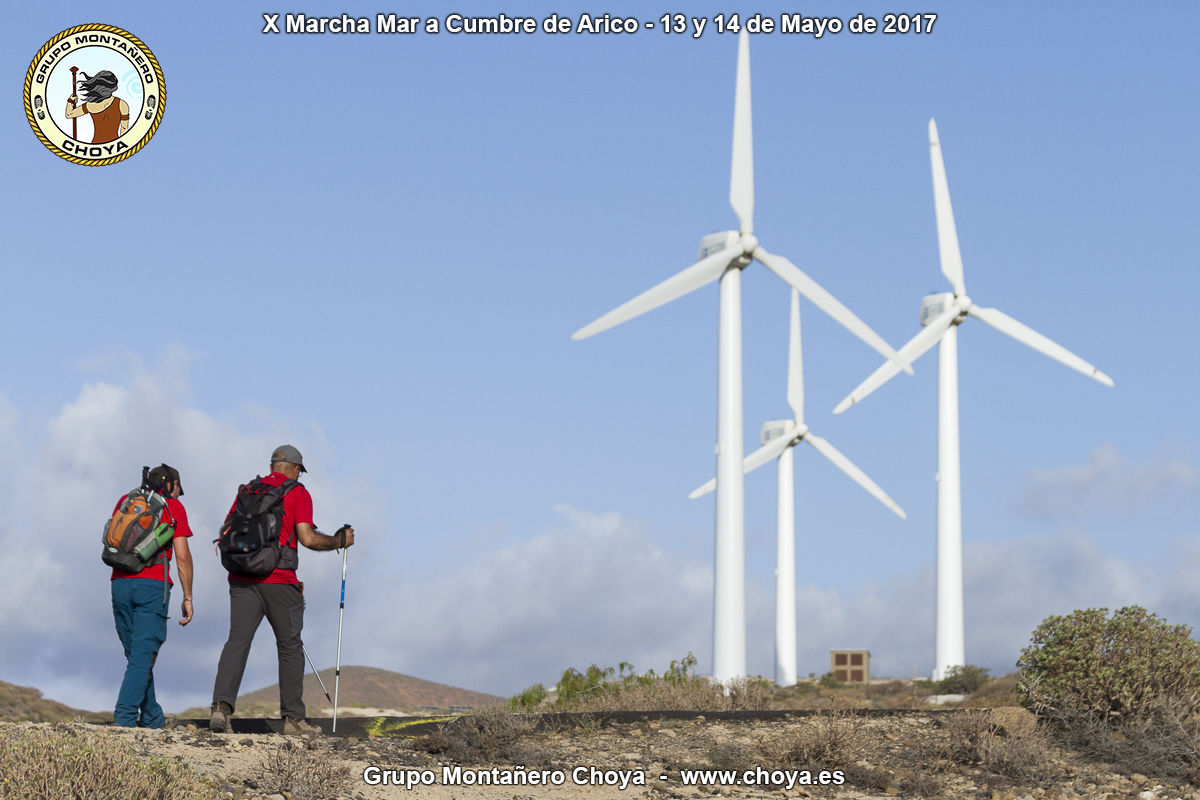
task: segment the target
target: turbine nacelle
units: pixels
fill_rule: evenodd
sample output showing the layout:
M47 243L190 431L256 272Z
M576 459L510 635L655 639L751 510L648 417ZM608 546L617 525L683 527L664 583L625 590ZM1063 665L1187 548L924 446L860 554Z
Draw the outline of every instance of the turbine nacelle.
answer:
M798 423L794 420L769 420L762 426L760 442L765 445L774 440L786 436L791 441L797 441L805 435L809 429L804 423Z
M752 260L752 254L758 245L758 239L752 234L743 234L736 231L724 231L706 235L701 239L698 260L702 260L716 253L728 251L732 254L740 251L741 255L735 256L729 265L741 269L749 265Z
M972 304L971 299L965 296L957 296L951 292L930 294L922 300L920 315L920 323L922 327L926 327L938 317L952 307L957 307L960 313L954 322L961 322L966 316Z

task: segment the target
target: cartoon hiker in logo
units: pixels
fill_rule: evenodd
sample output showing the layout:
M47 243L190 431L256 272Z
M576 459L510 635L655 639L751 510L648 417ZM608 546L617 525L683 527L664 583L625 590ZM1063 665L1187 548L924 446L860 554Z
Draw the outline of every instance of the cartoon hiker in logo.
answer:
M96 144L114 141L128 130L130 110L126 101L114 95L118 85L118 81L114 73L108 70L102 70L93 76L81 71L84 79L80 84L85 94L82 105L76 106L79 97L74 93L67 101L66 117L73 120L87 113L91 115L94 131L92 143Z

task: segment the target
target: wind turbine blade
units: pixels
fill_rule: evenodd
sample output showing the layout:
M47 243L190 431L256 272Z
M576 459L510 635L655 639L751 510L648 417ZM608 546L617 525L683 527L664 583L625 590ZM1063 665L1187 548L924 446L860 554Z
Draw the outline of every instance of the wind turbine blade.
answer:
M749 35L743 30L739 37L731 174L730 203L740 221L740 233L753 233L754 192L753 179L753 152L749 47Z
M583 339L647 312L717 279L734 259L741 255L740 249L735 248L718 251L655 286L575 332L571 339Z
M786 432L770 440L744 459L744 473L748 474L764 464L780 456L791 444L794 438L794 427Z
M951 325L960 312L957 306L952 305L928 323L929 324L899 350L900 357L907 363L912 363L934 345ZM835 414L841 413L852 405L860 401L885 383L899 371L893 362L888 361L883 364L839 403L834 410Z
M956 296L963 296L965 292L962 261L938 133L935 121L931 119L929 125L930 153L932 170L941 270L952 286Z
M995 308L985 308L973 305L968 310L969 314L978 318L992 327L1055 360L1110 387L1114 385L1113 379L1094 366L1043 335Z
M771 440L743 460L743 473L749 473L778 456L793 442L794 432L790 431ZM695 499L714 490L716 486L716 479L713 478L689 494L689 499Z
M809 443L830 461L882 503L903 519L908 519L902 508L849 459L826 440L809 432L802 440Z
M799 291L793 288L791 294L791 308L789 350L788 389L788 402L794 413L794 418L797 423L803 422L804 412L804 395L801 338L799 299Z
M913 374L912 367L883 339L832 295L784 257L771 254L760 246L753 251L753 256L792 286L840 324L907 373Z

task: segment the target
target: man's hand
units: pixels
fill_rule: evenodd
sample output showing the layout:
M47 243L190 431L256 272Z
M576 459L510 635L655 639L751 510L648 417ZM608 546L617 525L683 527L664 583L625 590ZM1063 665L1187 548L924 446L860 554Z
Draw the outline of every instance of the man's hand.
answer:
M182 617L178 623L181 627L187 625L191 620L193 616L193 603L191 599L185 597L182 602L181 607L181 611Z
M335 532L334 537L339 540L339 547L348 547L354 545L354 531L351 525L345 524Z

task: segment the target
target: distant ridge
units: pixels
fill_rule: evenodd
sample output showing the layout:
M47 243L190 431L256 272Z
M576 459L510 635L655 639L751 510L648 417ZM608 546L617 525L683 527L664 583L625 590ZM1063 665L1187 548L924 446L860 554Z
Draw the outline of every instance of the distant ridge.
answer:
M453 707L477 708L504 702L505 698L485 693L455 687L378 668L358 666L342 666L338 701L340 714L368 713L367 708L390 712L427 713L448 711ZM278 683L239 696L235 714L240 717L256 716L275 717L279 716L279 696ZM304 683L304 700L310 716L326 716L332 712L332 706L326 699L316 678L311 671L306 672ZM320 672L331 696L334 692L334 669L330 668ZM208 709L189 709L184 715L208 714Z
M72 721L78 719L90 722L111 721L112 713L94 712L75 709L58 702L44 698L41 691L31 687L23 687L0 681L0 721L23 721L46 722Z

